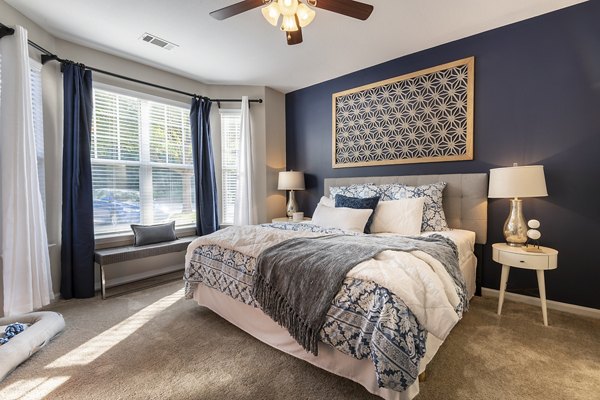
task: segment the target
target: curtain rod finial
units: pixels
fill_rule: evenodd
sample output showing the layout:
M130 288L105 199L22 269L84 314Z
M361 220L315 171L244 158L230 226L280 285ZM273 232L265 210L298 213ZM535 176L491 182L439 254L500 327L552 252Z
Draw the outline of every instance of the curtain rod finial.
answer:
M42 54L41 57L41 61L42 65L45 65L47 62L55 60L58 60L58 58L56 55L52 54Z
M14 34L14 29L0 24L0 39L5 36L9 36Z

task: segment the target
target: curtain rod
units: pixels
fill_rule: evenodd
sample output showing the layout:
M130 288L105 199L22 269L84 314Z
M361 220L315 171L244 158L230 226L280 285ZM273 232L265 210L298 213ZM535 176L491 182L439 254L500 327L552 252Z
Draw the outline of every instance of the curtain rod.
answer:
M211 99L207 97L156 84L129 77L93 67L85 66L89 70L121 79L137 83L172 92L196 98L203 98L217 103L220 108L220 102L241 102L241 99ZM44 64L50 61L57 61L61 63L75 63L72 61L63 59L52 53L31 40L28 40L28 44L42 53L41 58L41 63ZM0 23L0 38L14 34L14 29ZM262 103L263 99L250 99L249 103Z

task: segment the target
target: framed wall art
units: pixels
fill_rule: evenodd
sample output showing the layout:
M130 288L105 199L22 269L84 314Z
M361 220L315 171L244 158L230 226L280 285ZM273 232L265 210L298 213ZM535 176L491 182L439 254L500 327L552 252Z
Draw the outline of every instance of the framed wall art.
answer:
M337 93L332 94L333 129L332 136L332 167L338 168L397 164L473 160L474 61L474 56L412 73Z

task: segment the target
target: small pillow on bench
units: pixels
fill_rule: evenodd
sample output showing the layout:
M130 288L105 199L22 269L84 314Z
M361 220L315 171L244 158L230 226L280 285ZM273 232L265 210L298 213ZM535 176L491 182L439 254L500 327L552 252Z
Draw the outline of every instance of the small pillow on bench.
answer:
M134 234L134 246L140 246L169 241L177 240L175 233L175 220L169 223L153 225L138 225L132 224L131 228Z

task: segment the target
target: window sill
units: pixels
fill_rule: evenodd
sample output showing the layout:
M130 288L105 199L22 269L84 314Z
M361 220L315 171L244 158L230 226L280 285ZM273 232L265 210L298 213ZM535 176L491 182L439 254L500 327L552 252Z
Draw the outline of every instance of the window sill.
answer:
M133 243L134 236L132 232L121 232L119 233L114 233L100 234L95 236L95 247L98 249L122 246L132 245ZM194 225L187 225L179 227L175 230L177 237L181 237L192 236L196 234L196 229Z

